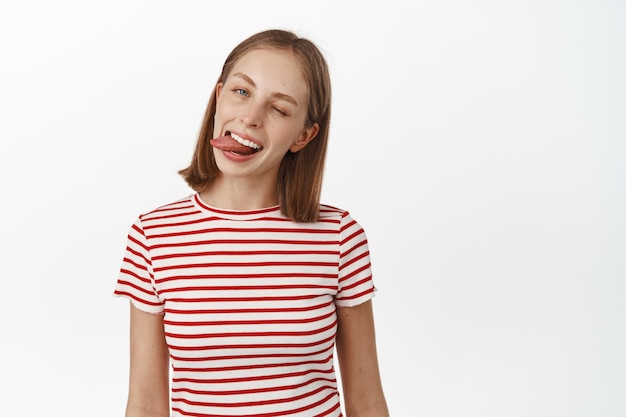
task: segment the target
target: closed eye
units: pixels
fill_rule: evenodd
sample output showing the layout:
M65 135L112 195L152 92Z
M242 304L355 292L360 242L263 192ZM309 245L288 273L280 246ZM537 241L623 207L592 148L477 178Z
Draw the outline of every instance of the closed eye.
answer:
M289 114L283 110L282 109L277 107L273 107L273 108L276 112L282 116L286 116Z

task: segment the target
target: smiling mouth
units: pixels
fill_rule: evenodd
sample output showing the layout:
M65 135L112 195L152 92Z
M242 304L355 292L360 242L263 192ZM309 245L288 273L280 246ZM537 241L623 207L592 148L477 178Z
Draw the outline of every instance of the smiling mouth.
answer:
M244 139L237 135L229 131L227 131L224 136L212 139L210 142L212 146L221 150L230 152L241 155L250 155L258 152L264 148L256 143L246 139Z

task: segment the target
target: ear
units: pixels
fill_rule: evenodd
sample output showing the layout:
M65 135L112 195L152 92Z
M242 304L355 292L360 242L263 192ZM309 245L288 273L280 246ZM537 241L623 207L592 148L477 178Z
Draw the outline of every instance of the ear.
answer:
M311 141L316 137L319 131L319 123L315 123L311 126L303 130L296 141L292 144L290 148L289 148L292 153L296 153L302 149Z
M220 82L216 84L215 91L215 97L216 101L220 96L223 88L223 82Z

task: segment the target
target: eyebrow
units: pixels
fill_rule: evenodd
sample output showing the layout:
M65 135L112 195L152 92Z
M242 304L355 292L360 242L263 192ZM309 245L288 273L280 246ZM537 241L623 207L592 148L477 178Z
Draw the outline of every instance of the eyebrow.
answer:
M277 92L273 93L272 92L272 96L289 102L295 105L295 106L299 106L296 100L291 96L283 93ZM238 77L242 79L251 85L251 86L256 88L256 85L254 81L247 75L243 73L239 72L232 74L233 77Z

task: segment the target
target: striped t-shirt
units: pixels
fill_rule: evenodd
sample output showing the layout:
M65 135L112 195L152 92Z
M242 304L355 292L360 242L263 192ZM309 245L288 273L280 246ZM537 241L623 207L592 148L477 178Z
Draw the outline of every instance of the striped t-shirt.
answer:
M337 323L336 307L353 307L370 299L374 291L367 240L363 229L346 211L323 205L320 209L321 219L315 223L295 223L282 215L278 206L263 209L238 211L211 208L195 194L140 216L131 228L121 270L114 293L129 298L138 309L162 315L172 368L171 401L172 416L342 416L333 361Z

